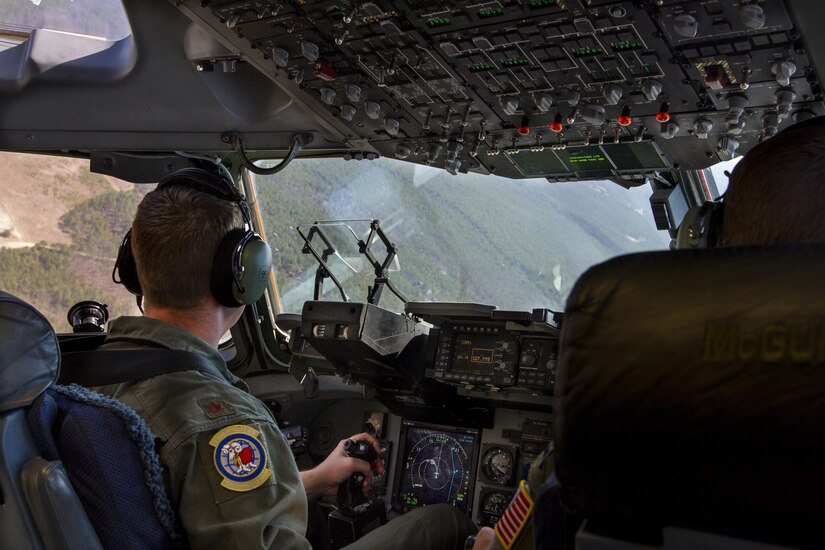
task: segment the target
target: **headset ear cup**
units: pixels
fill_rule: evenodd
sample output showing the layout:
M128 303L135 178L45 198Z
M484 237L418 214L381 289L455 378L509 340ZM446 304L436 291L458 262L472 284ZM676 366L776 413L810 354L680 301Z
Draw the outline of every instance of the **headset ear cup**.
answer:
M238 228L232 230L224 236L218 247L213 261L211 279L211 289L213 297L221 304L228 307L236 307L244 304L237 301L233 290L236 285L234 270L236 265L240 266L236 257L237 250L242 247L247 231Z
M266 287L272 262L271 248L255 233L241 229L234 229L225 236L218 247L213 264L211 286L213 296L219 303L228 307L235 307L253 303L260 298Z
M270 246L256 234L252 234L251 238L246 242L241 254L241 262L244 268L241 280L241 286L245 291L243 295L239 294L237 285L232 287L237 300L245 304L249 304L255 302L263 295L268 284L273 258Z
M138 296L142 296L143 294L137 271L133 254L131 248L131 229L126 234L119 249L118 254L113 273L113 280L120 283L131 293ZM117 280L114 275L117 275Z

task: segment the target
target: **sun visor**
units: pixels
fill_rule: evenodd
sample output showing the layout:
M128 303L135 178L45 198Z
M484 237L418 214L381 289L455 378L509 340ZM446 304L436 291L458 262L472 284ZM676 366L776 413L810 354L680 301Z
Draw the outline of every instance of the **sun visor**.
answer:
M567 302L556 386L556 428L557 471L569 508L585 517L617 520L640 519L671 524L742 527L803 532L820 525L825 505L825 427L825 246L727 249L649 253L619 257L590 269L578 281Z

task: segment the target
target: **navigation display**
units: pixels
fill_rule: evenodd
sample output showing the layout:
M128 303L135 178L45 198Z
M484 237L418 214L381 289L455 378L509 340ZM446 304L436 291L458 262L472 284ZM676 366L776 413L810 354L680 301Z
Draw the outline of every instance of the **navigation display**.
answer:
M465 512L469 512L472 504L472 493L479 438L478 430L447 430L405 421L402 426L402 446L400 455L402 462L393 502L397 509L404 511L431 504L448 503Z

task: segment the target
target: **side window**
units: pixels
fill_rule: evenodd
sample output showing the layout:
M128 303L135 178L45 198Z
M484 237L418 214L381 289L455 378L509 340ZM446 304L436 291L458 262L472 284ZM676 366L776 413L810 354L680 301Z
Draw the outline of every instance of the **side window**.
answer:
M134 298L123 287L112 282L111 274L120 241L130 225L140 200L153 186L137 185L110 177L90 173L88 160L13 153L0 153L0 172L5 175L0 181L0 290L16 295L35 306L47 317L58 332L72 331L66 316L71 306L80 301L93 300L107 304L110 317L139 314Z
M0 28L12 36L4 36L4 40L0 41L0 50L8 39L13 39L16 33L23 36L36 29L41 29L82 35L110 40L119 40L132 33L122 4L119 0L7 0L0 3Z

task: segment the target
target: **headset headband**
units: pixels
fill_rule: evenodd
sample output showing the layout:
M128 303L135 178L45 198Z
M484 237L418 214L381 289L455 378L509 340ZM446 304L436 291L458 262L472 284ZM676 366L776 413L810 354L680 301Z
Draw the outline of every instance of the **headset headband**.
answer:
M175 185L184 185L219 199L234 202L242 211L245 227L230 230L220 242L212 264L210 283L212 295L222 305L233 307L252 303L264 293L272 263L271 249L253 229L250 213L245 198L228 178L199 168L185 168L169 174L159 182L155 191ZM124 285L129 291L138 296L143 294L132 253L130 230L123 239L112 274L113 281Z
M251 228L251 217L245 197L238 191L233 183L225 177L201 168L190 167L175 171L159 181L155 191L177 185L185 185L214 197L224 200L237 203L241 209L247 228Z

